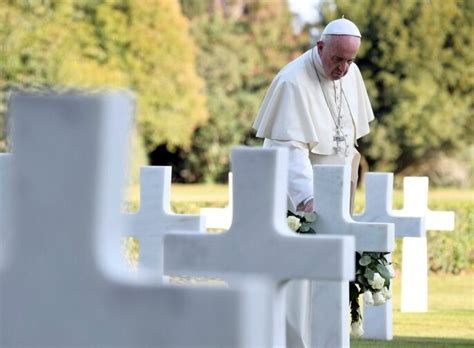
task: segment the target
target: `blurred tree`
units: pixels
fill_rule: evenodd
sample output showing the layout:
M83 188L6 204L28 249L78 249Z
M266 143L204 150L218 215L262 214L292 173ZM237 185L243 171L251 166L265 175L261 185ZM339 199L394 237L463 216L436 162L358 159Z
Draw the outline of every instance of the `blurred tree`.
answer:
M198 58L198 72L206 81L208 101L209 119L208 123L198 128L195 133L191 150L181 149L177 152L177 156L173 161L165 164L172 164L178 169L175 174L188 181L226 181L229 168L229 156L231 146L240 144L255 145L261 142L256 139L251 127L265 93L271 81L280 68L289 62L299 50L301 42L292 34L286 1L226 1L226 6L222 6L222 2L208 1L211 5L203 16L201 12L189 14L192 18L192 34L199 49Z
M372 126L372 136L363 139L364 153L374 169L402 172L412 166L441 155L463 151L473 143L474 125L472 121L473 107L472 91L474 79L474 51L472 46L474 10L474 2L470 0L452 0L442 1L414 0L404 1L362 0L355 2L347 0L335 0L336 8L327 6L323 10L327 22L344 14L359 26L363 39L357 62L362 71L377 119Z
M127 87L136 92L139 139L135 141L134 147L144 161L143 148L150 150L165 142L169 148L177 147L188 148L191 143L192 135L197 126L205 122L207 114L203 80L196 73L196 49L188 33L188 20L181 14L178 1L162 0L135 1L129 0L78 0L64 1L44 0L40 1L11 0L0 2L0 80L2 99L0 112L5 113L5 95L8 87L55 86L87 88L100 87Z
M214 0L203 0L199 1L191 0L180 0L181 9L184 15L188 18L193 19L191 18L202 16L212 11L212 7L214 3Z
M202 17L206 15L212 16L219 15L227 19L239 19L244 15L248 7L255 3L258 5L262 0L251 1L245 0L202 0L198 1L192 0L180 0L181 7L184 15L190 19ZM282 6L278 2L277 7ZM277 0L276 2L280 1L282 4L282 0Z

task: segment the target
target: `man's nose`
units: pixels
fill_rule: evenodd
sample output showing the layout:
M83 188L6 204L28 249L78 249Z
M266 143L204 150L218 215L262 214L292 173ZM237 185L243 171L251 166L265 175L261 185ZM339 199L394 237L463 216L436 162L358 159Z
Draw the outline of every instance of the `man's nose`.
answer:
M347 71L348 67L348 63L346 62L341 62L339 65L340 72L341 70L343 73Z

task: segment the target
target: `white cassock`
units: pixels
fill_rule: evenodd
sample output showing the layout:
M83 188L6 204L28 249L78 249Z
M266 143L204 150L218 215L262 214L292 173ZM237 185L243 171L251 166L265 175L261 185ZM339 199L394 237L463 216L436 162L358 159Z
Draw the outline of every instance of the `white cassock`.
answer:
M312 164L346 164L352 167L352 187L355 191L360 156L356 148L358 139L369 133L369 122L373 120L374 116L364 83L358 67L352 63L347 74L340 80L334 81L326 79L317 48L309 50L283 68L273 81L262 104L257 118L253 126L257 131L257 137L265 138L264 147L283 146L289 148L289 175L288 208L294 212L299 204L313 198L313 183ZM311 290L310 281L291 281L287 288L287 326L288 348L308 347L311 311L309 297ZM339 117L339 129L343 131L344 141L334 141ZM317 197L315 197L315 206L317 211Z

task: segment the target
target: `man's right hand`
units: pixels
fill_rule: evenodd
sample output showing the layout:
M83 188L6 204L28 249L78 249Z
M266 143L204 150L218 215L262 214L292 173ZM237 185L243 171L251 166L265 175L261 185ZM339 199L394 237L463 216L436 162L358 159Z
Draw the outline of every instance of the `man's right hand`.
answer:
M307 201L305 205L304 202L302 202L298 205L297 210L298 211L309 212L313 212L314 210L314 206L313 201L315 200L311 199Z

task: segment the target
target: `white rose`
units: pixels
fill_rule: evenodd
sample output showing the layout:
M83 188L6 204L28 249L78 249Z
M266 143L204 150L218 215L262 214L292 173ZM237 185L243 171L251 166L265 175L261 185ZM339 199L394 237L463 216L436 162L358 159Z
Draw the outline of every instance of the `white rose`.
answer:
M293 216L289 216L287 219L287 221L288 225L291 230L296 231L300 228L301 224L299 219L297 217Z
M382 293L383 292L375 292L373 295L374 305L376 306L384 304L387 301Z
M374 280L368 280L368 282L372 287L373 289L378 290L382 289L384 285L385 281L383 277L378 273L375 273L373 279Z
M351 325L351 335L354 337L361 337L364 333L364 331L362 325L362 321L356 321L358 322L353 322Z
M374 305L374 301L373 299L372 292L368 290L366 291L365 291L363 295L364 303L367 305Z
M387 265L386 268L389 273L391 278L394 278L395 276L395 272L393 267L390 263L390 265Z
M387 287L384 287L381 291L386 300L387 300L392 298L392 295L391 290L387 289Z

